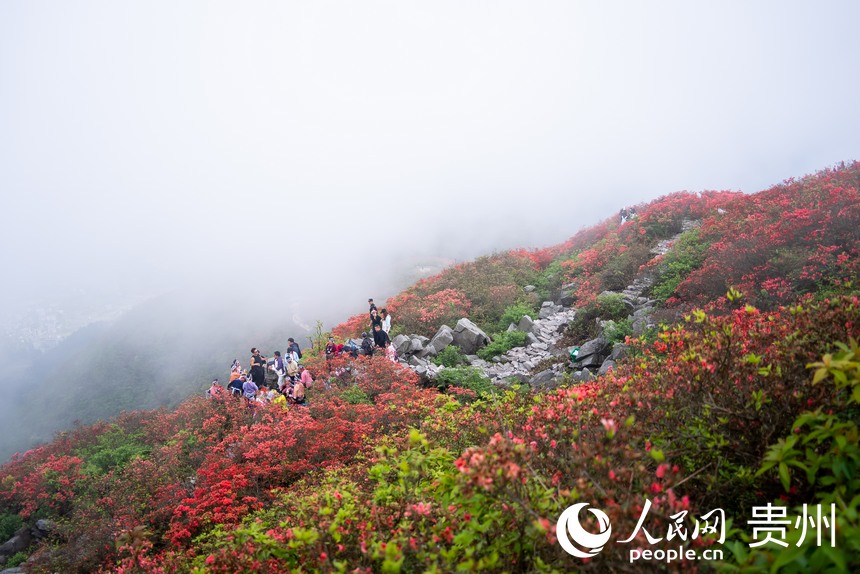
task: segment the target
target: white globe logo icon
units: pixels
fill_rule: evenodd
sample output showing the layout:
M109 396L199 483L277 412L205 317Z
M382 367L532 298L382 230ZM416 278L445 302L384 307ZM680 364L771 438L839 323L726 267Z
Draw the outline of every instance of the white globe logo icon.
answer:
M564 510L558 520L556 527L556 536L561 546L568 554L580 558L589 558L599 554L610 537L612 528L607 515L601 510L594 508L588 509L597 520L600 529L599 533L591 533L584 530L579 519L580 510L589 505L586 503L577 503ZM580 549L576 545L585 549Z

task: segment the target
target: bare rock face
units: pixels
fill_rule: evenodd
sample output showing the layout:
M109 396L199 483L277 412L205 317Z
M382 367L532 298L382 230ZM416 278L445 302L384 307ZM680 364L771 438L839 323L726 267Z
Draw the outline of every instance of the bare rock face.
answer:
M488 344L491 341L487 334L471 321L466 318L462 318L457 323L453 331L453 343L459 347L465 355L476 354L477 350Z

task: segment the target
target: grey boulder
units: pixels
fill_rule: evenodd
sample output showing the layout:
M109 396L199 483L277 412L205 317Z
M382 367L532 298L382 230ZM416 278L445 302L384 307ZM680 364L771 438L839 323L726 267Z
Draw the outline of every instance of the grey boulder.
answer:
M610 369L614 369L616 366L616 362L610 359L606 359L602 364L599 369L597 375L605 375Z
M477 350L488 344L491 340L484 331L467 318L461 318L457 323L453 331L453 343L459 347L465 354L475 354Z
M530 316L524 315L520 320L517 326L517 330L528 333L532 332L534 327L534 322Z
M406 354L411 351L412 340L404 334L401 334L396 336L392 342L393 345L398 354L402 356Z

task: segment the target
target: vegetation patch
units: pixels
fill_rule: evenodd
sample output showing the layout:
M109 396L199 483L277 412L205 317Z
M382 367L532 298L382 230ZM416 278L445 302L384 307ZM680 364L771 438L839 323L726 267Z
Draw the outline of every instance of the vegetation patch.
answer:
M482 359L489 360L494 357L505 353L513 348L524 346L527 339L527 334L519 331L513 331L509 332L503 332L497 333L492 336L492 342L477 351L477 355Z

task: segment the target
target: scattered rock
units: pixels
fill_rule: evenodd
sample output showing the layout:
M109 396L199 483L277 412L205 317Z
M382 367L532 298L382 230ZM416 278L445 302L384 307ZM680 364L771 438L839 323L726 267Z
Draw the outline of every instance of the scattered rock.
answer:
M0 546L0 555L7 556L11 556L29 547L32 542L33 538L28 527L22 527L8 540Z
M581 383L592 381L596 378L592 372L586 369L584 369L573 373L572 379L574 382Z
M416 356L411 356L408 361L408 364L414 367L426 367L428 362L424 359L420 358Z
M530 293L536 290L536 286L532 285L527 285L523 288L526 293Z
M605 338L599 337L588 341L580 347L578 358L580 360L588 356L606 354L609 349L609 345Z
M411 336L411 343L410 352L417 353L423 350L429 340L425 337L416 335Z
M403 334L399 334L393 339L392 343L395 349L400 356L406 355L407 353L411 351L411 346L412 342L410 338Z
M572 306L576 302L577 298L575 294L577 287L576 283L570 283L562 286L560 294L560 302L563 306L568 307Z
M550 390L557 388L559 384L560 378L552 369L547 369L537 374L529 381L532 388L543 391Z
M541 344L537 338L533 333L529 332L527 335L526 340L526 345L536 346L537 345Z
M629 353L629 347L627 344L618 342L614 344L611 352L608 358L616 362L626 357Z
M37 538L44 538L49 535L56 525L53 521L46 519L40 519L36 521L33 529L31 531L32 535Z
M606 359L602 364L599 369L597 374L600 376L605 375L610 369L614 369L616 366L616 362L611 359Z
M534 322L530 316L524 315L520 320L517 326L517 330L524 332L529 333L533 332L534 326Z

